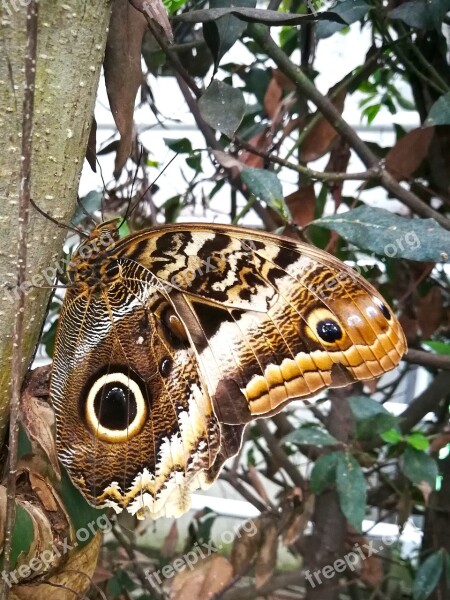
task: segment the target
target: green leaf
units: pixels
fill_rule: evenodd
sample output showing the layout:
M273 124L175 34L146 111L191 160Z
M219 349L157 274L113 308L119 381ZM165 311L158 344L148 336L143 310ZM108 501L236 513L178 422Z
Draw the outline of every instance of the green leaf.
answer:
M449 552L445 552L445 574L447 585L448 586L450 586L450 554Z
M435 101L431 108L427 118L424 124L426 126L442 125L446 125L450 124L450 92L445 93L447 94L442 95L439 99Z
M447 262L449 257L450 239L450 231L445 230L433 219L411 219L399 216L386 210L367 206L361 206L342 214L334 215L315 220L311 223L336 231L340 235L357 246L371 251L382 256L401 258L418 261Z
M214 80L199 100L198 105L201 114L203 118L212 128L217 130L231 138L238 128L245 114L246 106L242 92L220 81Z
M432 340L427 340L422 343L427 346L436 353L439 354L446 355L450 355L450 344L444 342Z
M342 19L343 23L337 23L329 21L320 21L316 28L316 34L318 39L324 39L345 28L346 26L351 24L364 18L371 6L363 0L340 0L335 6L330 9L330 11Z
M284 442L289 442L299 444L304 444L316 446L323 446L339 444L340 442L325 430L315 425L305 425L288 434L283 439Z
M279 178L274 172L263 169L244 167L241 176L243 182L255 197L265 202L284 216L288 215L289 211L284 202L282 187Z
M406 442L415 449L420 450L428 450L430 444L428 438L420 432L414 432L404 437Z
M21 554L27 554L34 539L35 533L32 519L29 514L20 504L16 504L16 512L12 536L12 545L10 557L12 571L15 567L18 559ZM3 555L0 558L0 567L3 568Z
M349 404L356 421L356 430L358 439L369 439L374 436L382 433L393 428L398 422L398 418L390 413L378 402L366 396L354 396L349 398Z
M326 11L314 14L299 15L295 13L280 12L271 10L251 8L226 8L204 9L191 11L172 17L174 22L181 21L190 23L194 23L214 21L226 15L232 15L244 21L249 22L263 23L269 25L297 25L308 21L327 20L342 23L342 18L334 12Z
M311 473L310 482L310 486L311 490L314 494L318 494L328 488L335 483L336 477L336 468L339 455L343 455L343 452L334 452L322 456L316 461Z
M47 355L51 358L53 357L54 349L56 338L56 334L58 323L57 318L50 326L48 330L43 333L41 342L44 346Z
M392 444L397 444L404 440L403 436L400 431L396 428L392 428L380 434L381 439L387 443Z
M202 158L200 153L194 153L190 155L190 156L186 158L186 162L190 168L192 168L198 174L201 170L202 162Z
M352 455L341 453L338 457L336 469L336 485L341 509L347 520L358 532L362 532L362 522L365 515L366 501L366 481L362 470L359 464Z
M396 20L401 20L411 27L424 30L434 29L442 24L442 20L445 15L450 9L450 4L449 0L432 1L428 2L421 0L414 0L409 2L406 2L395 8L388 13L389 18Z
M436 481L438 474L438 470L436 462L434 459L424 452L416 449L408 444L405 450L402 462L402 469L404 474L412 483L417 484L424 482L428 483L433 491L435 489Z
M174 139L168 138L164 138L165 144L173 151L180 154L185 153L192 153L192 146L190 140L187 138Z
M80 199L79 204L78 202L75 214L72 219L72 223L75 227L86 219L86 215L84 211L90 214L93 214L101 209L102 204L103 192L92 190L87 195Z
M412 593L413 600L426 600L437 586L439 582L444 566L444 553L440 550L427 557L427 558L419 567L413 584Z
M220 61L224 55L242 35L247 27L248 24L232 15L228 14L214 21L210 21L203 24L203 30L204 38L214 58L214 66L215 64L214 75L217 70ZM256 4L256 0L210 0L209 5L211 9L220 8L243 7L254 8Z

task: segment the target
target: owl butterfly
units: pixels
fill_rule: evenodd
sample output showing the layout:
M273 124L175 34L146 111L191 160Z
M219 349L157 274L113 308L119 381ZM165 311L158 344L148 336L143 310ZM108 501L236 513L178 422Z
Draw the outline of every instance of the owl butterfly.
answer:
M208 486L216 479L225 460L238 452L246 423L278 412L292 399L309 397L323 390L377 377L397 366L406 349L405 337L397 320L378 292L353 270L325 252L287 238L236 227L207 224L180 224L146 229L119 240L116 220L98 226L76 251L68 268L70 285L65 296L56 341L50 392L56 413L58 454L76 484L91 504L112 506L118 511L125 508L142 518L147 511L152 517L180 515L189 508L191 491Z

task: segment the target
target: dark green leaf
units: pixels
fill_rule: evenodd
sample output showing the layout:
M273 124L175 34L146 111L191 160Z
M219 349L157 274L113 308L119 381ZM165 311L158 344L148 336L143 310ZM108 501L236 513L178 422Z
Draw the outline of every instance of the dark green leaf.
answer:
M16 505L16 514L13 528L11 556L11 566L14 570L18 559L21 554L27 554L34 539L35 531L34 532L33 522L28 512L19 504ZM3 567L3 555L0 560L0 566Z
M177 195L168 199L161 207L164 211L165 219L165 223L172 223L176 221L181 211L182 205L181 196Z
M357 246L370 250L380 255L419 261L447 262L450 245L450 232L444 229L433 219L411 219L394 214L386 210L367 206L361 206L345 213L326 217L313 221L314 224L336 231L343 237Z
M248 22L253 22L277 25L294 25L303 23L307 21L324 20L329 20L341 23L343 18L332 12L327 11L310 15L301 15L290 13L282 13L277 11L252 8L232 8L226 8L206 9L191 11L173 17L173 21L180 21L192 23L206 22L213 21L227 15L233 15L242 20Z
M187 138L174 139L168 138L164 138L165 144L173 151L180 154L185 153L192 153L192 146L190 140Z
M322 446L339 444L338 440L332 436L325 430L315 425L305 425L291 432L283 438L283 442L288 442L318 446Z
M338 457L336 469L336 485L339 497L340 506L343 513L350 524L359 532L362 530L362 521L365 515L366 501L366 481L362 470L359 464L352 455L341 453Z
M450 9L450 0L443 0L430 2L426 2L422 0L414 0L412 1L403 3L389 12L388 15L391 19L401 20L411 27L426 30L433 29L440 26L445 15Z
M245 22L231 15L227 15L217 20L203 23L203 28L204 38L214 58L215 72L216 72L220 61L224 55L242 35L248 25ZM218 8L246 7L250 8L254 8L256 4L256 0L210 0L209 5L211 9Z
M195 153L186 158L186 162L190 168L191 168L197 173L201 171L202 159L200 154L199 153Z
M198 107L203 118L210 126L231 138L239 126L245 114L246 107L244 97L241 91L219 81L214 80L202 96L198 102Z
M108 597L115 598L119 597L123 592L130 592L136 589L136 585L125 570L119 568L115 570L114 575L108 580L107 587L107 591Z
M41 342L44 346L47 355L51 358L53 357L54 348L58 323L58 320L55 320L50 326L48 330L43 333Z
M435 101L431 108L427 118L425 122L425 126L444 125L450 124L450 92L448 92Z
M311 490L314 494L318 494L328 488L335 483L336 477L336 468L339 456L344 454L341 452L334 452L322 456L316 461L311 473L310 482L310 486Z
M413 600L426 600L437 586L443 570L444 564L444 555L442 551L438 551L427 557L427 559L419 566L413 585L412 594Z
M277 175L273 172L268 170L245 167L240 175L243 182L255 197L265 202L285 217L289 212L284 202L282 187Z
M391 429L398 423L398 418L390 413L378 402L366 396L349 397L349 403L356 420L356 430L358 439L369 439L374 436Z
M80 199L79 203L77 205L76 211L74 216L72 219L72 224L77 225L81 223L86 217L86 212L89 214L93 214L97 211L101 209L102 203L103 193L98 191L90 191L87 195Z
M349 25L364 18L371 6L363 0L342 0L329 10L341 18L344 23L336 23L324 21L319 22L316 29L316 34L319 39L324 39L343 29L347 25Z
M424 452L416 449L409 445L407 445L405 450L402 463L402 469L406 477L414 484L419 484L423 482L428 483L432 490L435 490L436 481L438 474L438 470L436 462L433 458Z

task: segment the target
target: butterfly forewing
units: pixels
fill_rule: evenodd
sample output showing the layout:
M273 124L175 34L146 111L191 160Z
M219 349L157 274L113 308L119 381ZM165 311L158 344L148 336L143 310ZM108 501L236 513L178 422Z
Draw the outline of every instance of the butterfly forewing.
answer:
M91 502L129 508L134 513L146 507L152 515L178 515L189 507L189 492L214 480L225 460L238 452L245 423L257 417L276 413L291 399L309 397L324 389L376 377L397 366L406 348L405 338L396 318L376 291L354 271L326 253L288 239L245 229L215 225L183 224L141 231L115 243L97 258L96 272L110 273L94 285L83 276L66 297L58 333L52 380L52 394L57 416L58 450L72 477Z

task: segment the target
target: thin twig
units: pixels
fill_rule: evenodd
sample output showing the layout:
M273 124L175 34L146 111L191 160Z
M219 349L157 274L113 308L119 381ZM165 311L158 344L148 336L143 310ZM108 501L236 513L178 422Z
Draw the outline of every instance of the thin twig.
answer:
M14 323L11 368L10 428L9 435L9 453L6 514L5 521L5 533L3 555L3 572L9 574L11 565L10 556L12 545L12 534L16 511L15 503L20 399L23 373L22 364L22 349L24 330L25 293L23 287L26 277L27 247L27 234L30 203L32 139L35 83L38 15L38 0L32 0L27 9L26 32L25 71L25 81L23 105L19 203L17 260L17 291L18 295L16 319ZM9 593L9 587L4 577L1 596L2 600L7 600Z
M450 356L446 355L439 354L435 354L421 350L413 349L409 349L407 354L405 355L404 360L407 362L417 364L428 367L441 368L441 369L450 370Z

